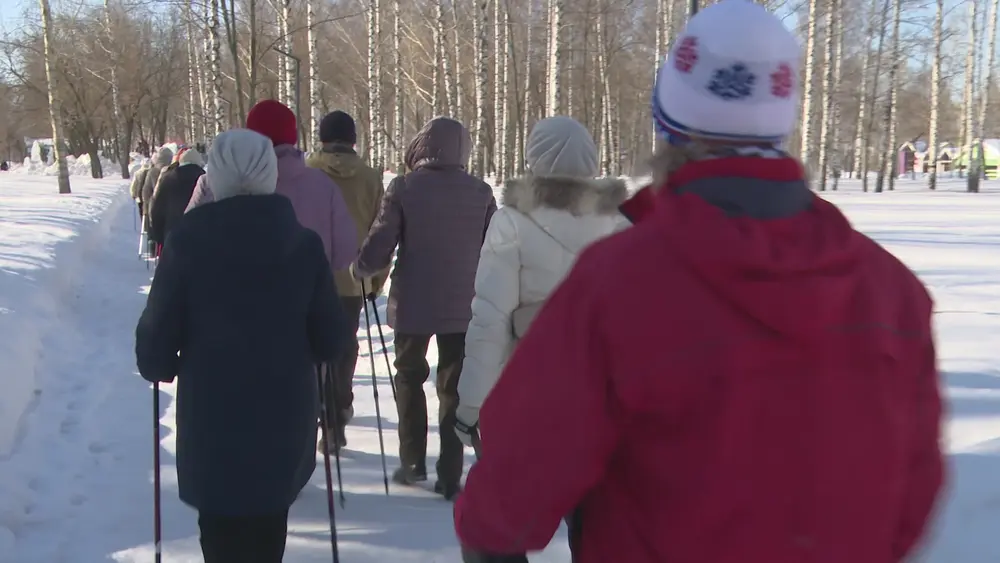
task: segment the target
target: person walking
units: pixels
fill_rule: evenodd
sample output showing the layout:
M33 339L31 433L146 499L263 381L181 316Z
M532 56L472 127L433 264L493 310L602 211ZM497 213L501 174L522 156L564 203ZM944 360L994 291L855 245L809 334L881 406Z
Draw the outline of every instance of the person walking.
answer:
M157 153L150 168L143 178L143 182L140 191L141 207L143 211L143 228L144 232L148 232L149 224L149 211L154 191L163 170L171 164L174 154L172 150L168 147L162 147Z
M204 162L200 152L193 150L186 150L180 154L177 168L169 168L162 172L150 204L150 237L161 249L169 233L182 218L198 180L204 173Z
M811 191L802 164L780 148L796 127L801 48L791 30L762 6L746 0L721 0L693 16L672 47L653 88L654 125L663 143L654 160L655 204L632 227L590 245L541 309L482 406L483 455L471 469L455 510L455 528L468 563L544 548L566 514L578 508L576 562L701 562L722 563L798 561L900 563L911 556L921 540L942 487L944 461L941 449L942 411L932 326L933 303L925 287L905 265L855 229L837 208Z
M142 198L142 188L144 184L145 178L149 171L152 167L153 161L147 158L133 176L130 186L130 196L138 208L139 215L144 217L144 212Z
M394 329L395 365L401 466L392 477L397 484L414 484L427 479L426 458L428 424L426 398L422 387L431 372L426 356L431 336L436 338L438 353L436 388L439 404L440 455L437 461L435 491L450 500L458 494L463 470L463 446L454 430L458 394L457 390L465 349L465 334L470 320L476 270L485 233L497 205L490 186L465 171L472 145L468 130L455 119L440 117L429 121L409 144L405 157L408 173L394 178L388 185L376 219L351 270L355 278L368 278L387 268L398 245L398 254L391 278L387 310L388 323Z
M181 500L197 510L204 563L281 563L285 547L288 510L315 468L315 447L319 406L316 365L338 360L346 326L323 245L318 234L300 225L288 199L274 194L279 170L271 141L255 132L238 129L219 134L210 150L207 168L216 202L193 210L168 235L136 333L136 357L140 375L150 382L177 382L176 420L178 488Z
M339 187L324 173L306 166L303 152L297 148L298 132L295 114L285 105L275 100L263 100L252 107L247 117L247 128L262 134L271 139L278 162L278 181L276 193L290 199L297 218L302 225L315 231L323 241L329 261L334 270L343 270L348 268L357 255L358 243L356 229ZM208 177L197 184L187 209L189 211L199 206L214 201L214 190Z
M458 386L459 404L456 414L456 431L465 446L477 448L479 410L497 380L510 353L550 294L566 275L581 251L592 243L628 225L618 210L627 197L628 189L624 181L616 178L595 178L599 172L597 147L586 127L570 117L556 116L541 120L532 129L525 146L526 176L506 182L503 191L503 206L492 218L481 253L477 270L471 320L466 336L465 360Z
M308 157L306 164L325 173L339 186L356 228L357 240L363 241L374 221L384 192L382 174L365 164L355 150L357 139L355 120L343 111L333 111L321 120L319 131L322 148ZM369 295L362 295L362 285L352 277L347 268L334 273L340 299L350 325L345 334L344 353L333 371L334 380L329 389L328 404L335 405L336 416L327 435L333 440L333 444L320 444L321 451L331 445L330 451L344 447L347 443L345 428L353 416L353 379L359 352L358 333L361 312L366 298L374 302L386 280L386 269L364 283Z

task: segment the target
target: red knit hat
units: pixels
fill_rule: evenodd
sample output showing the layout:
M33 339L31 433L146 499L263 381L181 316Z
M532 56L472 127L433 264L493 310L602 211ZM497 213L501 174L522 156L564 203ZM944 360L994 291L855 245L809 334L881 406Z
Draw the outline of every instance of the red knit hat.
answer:
M297 145L298 137L296 119L295 115L288 107L276 100L269 99L258 102L250 111L247 117L247 128L259 133L271 139L274 145L288 144Z

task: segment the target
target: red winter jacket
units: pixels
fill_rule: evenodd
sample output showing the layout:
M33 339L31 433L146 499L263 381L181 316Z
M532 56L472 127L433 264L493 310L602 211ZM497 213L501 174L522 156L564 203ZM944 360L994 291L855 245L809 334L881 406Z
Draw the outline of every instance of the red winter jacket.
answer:
M931 326L932 302L918 278L886 251L853 229L836 207L810 192L795 160L735 157L692 163L673 174L651 214L632 228L592 245L540 312L481 410L482 453L455 508L455 526L462 545L478 552L504 554L543 549L564 517L577 507L583 513L579 563L896 563L903 559L920 539L942 483L941 407Z

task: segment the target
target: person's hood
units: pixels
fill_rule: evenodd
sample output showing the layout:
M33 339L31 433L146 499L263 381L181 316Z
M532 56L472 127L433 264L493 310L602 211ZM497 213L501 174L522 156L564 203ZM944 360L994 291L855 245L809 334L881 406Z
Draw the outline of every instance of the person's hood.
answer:
M784 338L810 342L823 337L831 327L839 324L862 279L863 256L874 246L854 230L837 208L811 192L799 162L790 158L731 157L690 162L671 175L667 185L657 195L663 204L655 207L656 217L644 220L641 224L654 223L662 230L664 243L674 248L682 261L691 267L703 284L727 303Z
M544 177L528 174L523 177L507 181L504 185L501 197L503 205L511 207L526 215L541 207L568 211L576 216L595 215L617 215L619 206L626 200L628 192L626 182L616 178L604 178L592 179L561 177L556 176Z
M446 117L437 117L428 122L415 136L409 145L405 155L405 162L410 171L422 168L465 168L471 155L472 145L471 137L468 131L459 121Z
M529 174L524 177L505 182L502 194L503 207L513 209L527 216L549 235L559 241L563 246L578 252L598 239L610 234L621 220L618 208L627 196L627 184L618 178L591 179L562 177L540 177Z
M313 153L307 159L307 165L323 171L332 177L341 178L349 178L355 176L364 164L359 155L352 148L339 146L324 147L322 151Z
M273 149L277 159L278 177L279 185L287 185L291 182L295 182L303 174L307 171L304 152L299 149L295 146L290 144L275 145Z
M164 147L159 150L155 158L154 166L163 167L170 165L173 159L174 153L170 148Z

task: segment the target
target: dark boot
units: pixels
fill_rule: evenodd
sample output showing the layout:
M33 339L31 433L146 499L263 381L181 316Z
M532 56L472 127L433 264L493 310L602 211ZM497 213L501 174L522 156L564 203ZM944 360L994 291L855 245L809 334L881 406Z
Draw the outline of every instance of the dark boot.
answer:
M410 486L427 480L427 472L425 467L409 466L404 465L398 468L392 475L392 481L397 484Z
M448 484L441 481L437 481L434 486L434 492L442 496L449 501L454 501L461 492L461 486L457 484Z

